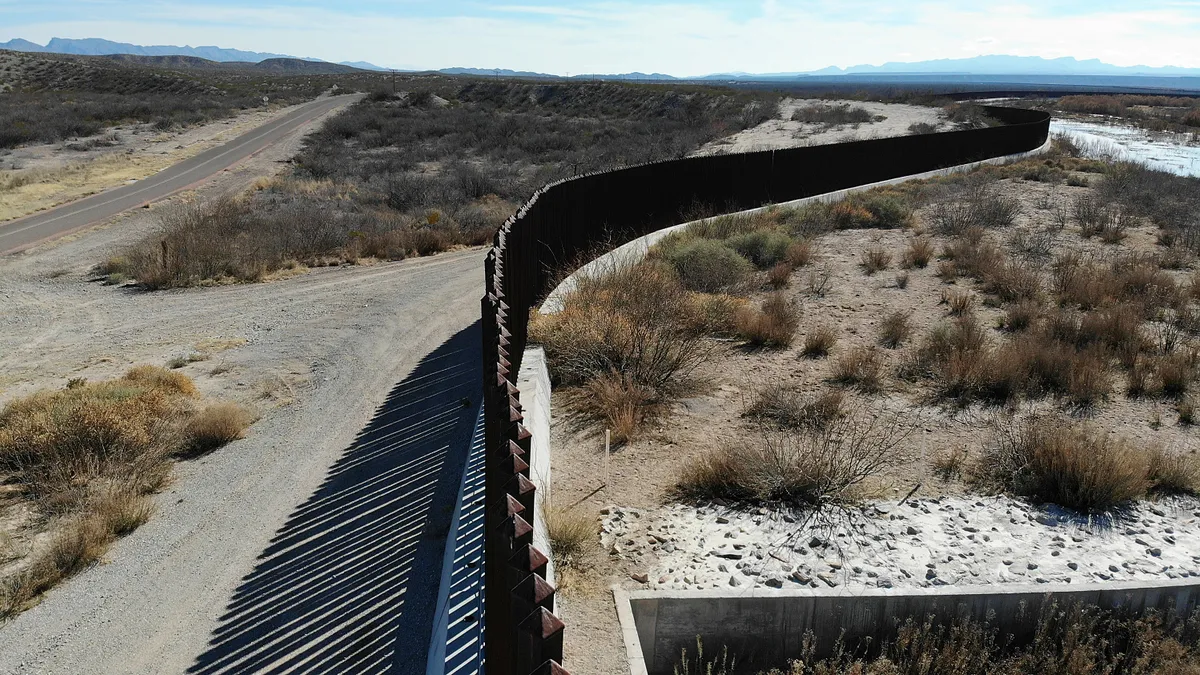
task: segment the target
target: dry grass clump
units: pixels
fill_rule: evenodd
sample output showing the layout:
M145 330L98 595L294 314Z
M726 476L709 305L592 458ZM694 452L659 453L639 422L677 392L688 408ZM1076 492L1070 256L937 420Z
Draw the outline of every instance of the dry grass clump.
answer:
M818 358L826 356L837 342L837 331L831 326L823 323L809 332L805 337L801 353L806 358Z
M889 267L892 261L892 255L880 245L876 244L867 248L861 255L860 264L867 275L872 275Z
M931 467L935 475L942 480L947 481L961 477L969 459L969 451L965 448L955 448L951 449L944 449L935 453L931 459Z
M843 406L845 397L842 391L834 390L826 391L816 396L807 396L778 384L770 384L758 391L754 398L744 413L745 417L780 428L791 429L812 428L817 429L825 427L834 419L844 414Z
M926 268L934 256L934 247L931 241L926 237L916 237L911 239L901 259L901 266L905 268L918 268L922 269Z
M974 294L966 290L959 290L947 289L942 291L941 302L947 305L951 316L962 316L973 311L976 303L976 298Z
M684 391L694 370L705 360L711 347L705 339L712 329L742 329L742 303L720 296L698 301L683 286L672 267L660 261L648 261L634 265L621 266L580 280L576 289L565 297L561 312L535 316L530 325L530 339L544 346L553 378L559 383L578 387L571 405L584 417L605 423L616 431L619 440L626 440L667 401Z
M208 406L193 416L186 426L186 433L190 440L190 452L197 453L207 452L243 437L246 429L256 421L255 415L241 405L230 402L220 402Z
M172 456L195 449L211 449L221 443L209 434L212 427L192 426L198 420L211 420L195 410L196 390L189 377L156 366L138 366L118 380L92 383L74 379L67 388L13 400L0 411L0 470L19 486L21 498L29 501L43 515L59 518L53 543L32 558L19 574L5 581L5 596L0 614L19 611L43 591L97 559L113 539L136 528L150 516L147 495L159 489L168 478ZM218 412L224 407L219 403L211 409Z
M785 348L791 346L800 321L800 310L797 304L780 293L774 293L767 298L760 309L742 308L736 319L737 333L749 346L775 348Z
M1194 459L1188 456L1173 456L1160 449L1147 450L1134 446L1128 440L1107 434L1090 426L1072 424L1066 420L1044 417L1034 417L1022 423L1000 428L992 444L986 448L975 469L981 483L1046 503L1052 503L1085 512L1104 511L1122 507L1153 492L1193 492L1197 486L1198 473Z
M831 377L831 381L840 384L854 387L866 393L878 392L882 388L884 364L881 354L874 347L856 347L840 356L835 363Z
M591 557L599 547L599 529L596 519L583 508L560 507L546 503L541 510L550 544L552 558L555 564L556 570L581 570L586 568Z
M854 489L865 481L907 461L907 456L899 448L912 429L897 416L877 411L856 410L832 418L820 429L807 426L795 431L767 432L745 446L725 446L694 459L685 467L677 487L679 498L694 500L723 499L752 504L768 503L814 508L855 499Z
M913 330L910 313L896 310L883 317L879 327L879 340L882 345L889 348L896 348L909 339Z

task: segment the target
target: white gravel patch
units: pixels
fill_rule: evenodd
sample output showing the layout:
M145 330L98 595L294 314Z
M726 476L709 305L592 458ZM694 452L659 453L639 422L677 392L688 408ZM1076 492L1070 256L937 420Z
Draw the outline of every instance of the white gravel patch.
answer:
M1007 583L1081 583L1167 579L1200 576L1200 500L1180 498L1139 505L1116 517L1086 519L1059 508L1039 509L1006 497L946 497L912 500L904 504L874 503L813 521L800 514L761 509L747 513L716 506L698 507L675 505L649 510L609 507L603 511L602 541L607 552L631 560L634 580L661 589L835 587L918 587Z

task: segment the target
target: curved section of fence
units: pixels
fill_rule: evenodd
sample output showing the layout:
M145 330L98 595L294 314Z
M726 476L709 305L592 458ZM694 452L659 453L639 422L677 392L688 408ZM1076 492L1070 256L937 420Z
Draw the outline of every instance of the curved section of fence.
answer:
M485 264L486 294L482 301L483 328L485 459L485 564L486 665L489 675L562 674L563 623L554 615L554 589L545 579L547 555L533 546L534 485L529 478L530 431L524 426L517 376L526 344L529 313L548 291L557 269L602 246L611 248L684 219L682 215L699 207L731 212L1036 149L1048 140L1050 114L1034 110L988 107L986 111L1003 125L988 128L769 151L678 159L575 177L541 188L497 233Z

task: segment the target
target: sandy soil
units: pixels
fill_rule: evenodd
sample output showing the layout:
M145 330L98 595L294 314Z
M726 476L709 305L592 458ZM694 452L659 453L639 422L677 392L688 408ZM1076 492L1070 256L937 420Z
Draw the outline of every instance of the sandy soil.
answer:
M0 222L17 218L113 187L138 180L226 141L293 109L271 107L244 112L234 117L177 131L163 132L148 124L123 125L105 130L93 137L70 139L61 143L31 145L9 150L0 150Z
M204 395L246 402L264 415L245 438L201 459L177 464L174 483L157 498L152 521L117 543L104 563L62 584L35 607L0 628L0 673L184 672L209 638L232 591L294 507L310 495L392 387L430 350L477 318L483 250L469 250L387 264L315 269L294 278L266 283L150 293L88 281L91 266L156 228L155 210L131 212L110 222L0 260L0 402L47 387L61 387L70 377L107 378L137 363L163 364L173 356L202 353L209 357L184 367ZM296 151L313 122L275 146L215 177L197 190L201 197L244 188L260 176L273 175ZM0 502L0 516L13 549L26 551L45 526L9 500Z
M707 144L694 154L698 155L743 152L815 145L907 135L910 125L920 123L934 124L942 131L949 128L941 109L913 105L855 101L831 101L811 99L785 99L780 105L780 113L778 117L736 134ZM859 124L833 126L792 121L793 113L799 108L815 105L844 105L866 108L873 116L886 119Z
M685 462L717 445L737 442L753 431L741 415L757 390L776 383L810 395L829 388L828 378L837 355L855 346L877 344L878 324L892 310L908 311L917 330L911 342L893 350L883 349L889 371L925 332L948 315L940 296L946 284L935 276L936 262L925 269L909 269L907 288L897 287L895 261L890 269L868 277L859 265L862 250L878 243L899 260L912 232L850 229L821 237L817 262L796 272L786 293L802 304L803 316L794 348L752 352L723 345L702 373L708 384L702 392L675 405L670 414L641 439L614 452L611 461L612 481L603 486L603 430L581 429L567 412L562 396L556 392L553 433L555 490L558 503L578 504L604 522L610 533L589 572L571 580L562 597L562 616L568 627L567 664L579 672L611 673L628 672L609 587L644 588L643 583L676 587L712 587L742 573L733 560L708 555L724 537L770 520L755 540L764 556L785 533L792 541L806 541L813 526L778 521L781 514L760 513L737 516L670 505L670 492ZM973 406L962 409L926 403L926 390L889 377L884 392L865 401L878 409L905 413L913 425L903 447L913 460L866 486L866 496L890 507L915 488L915 500L977 500L961 482L940 480L932 475L931 460L940 451L963 449L976 454L994 427L1014 415L1059 408L1050 400L1020 403L1015 410ZM1177 424L1172 402L1159 399L1129 399L1118 386L1110 401L1084 417L1107 432L1181 452L1193 452L1200 447L1200 430ZM1139 545L1140 531L1115 541L1098 532L1074 559L1082 565L1087 552L1112 548L1112 564L1148 562L1162 576L1200 571L1184 546L1177 561L1146 560L1148 549L1160 546L1165 528L1182 529L1195 508L1187 504L1165 522L1144 526L1159 544ZM1012 230L993 233L998 243L1006 244L1017 231L1040 232L1052 226L1052 208L1089 189L1011 179L1000 182L998 189L1022 202L1022 212ZM1052 235L1055 253L1071 249L1106 252L1154 251L1157 230L1148 224L1135 228L1118 247L1083 239L1074 225ZM813 361L799 356L804 334L825 323L836 328L839 338L831 356ZM883 538L848 558L842 567L870 569L870 559L895 564L898 554L880 555ZM1023 520L1015 535L1005 534L1006 546L1019 550L1018 539L1052 538L1058 530ZM831 290L822 298L807 293L807 274L829 266ZM788 563L810 579L831 569L818 565L824 556ZM1002 311L984 306L979 293L976 312L982 326L994 326ZM944 553L947 540L924 540L930 560ZM919 524L919 529L942 531L947 514ZM991 574L995 561L981 554L975 572ZM877 583L864 573L838 581L847 584ZM925 566L906 559L918 581L925 581ZM1007 580L1030 581L1038 576L1028 572L1023 575L1010 574ZM973 290L975 283L961 278L952 288ZM765 584L766 578L744 576L747 585ZM901 573L895 568L888 578L898 585ZM1099 580L1103 577L1073 575L1076 580ZM1034 557L1052 552L1048 549L1022 554ZM1089 573L1106 574L1108 562ZM917 229L923 229L923 212L917 212ZM939 252L945 239L932 237ZM1172 272L1180 281L1191 272ZM995 574L977 579L1006 580ZM1001 551L995 555L1024 559Z

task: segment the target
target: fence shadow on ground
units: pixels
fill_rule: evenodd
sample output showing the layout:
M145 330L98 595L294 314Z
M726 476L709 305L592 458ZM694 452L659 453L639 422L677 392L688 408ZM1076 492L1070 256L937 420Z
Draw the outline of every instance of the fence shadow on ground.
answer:
M314 494L291 515L233 595L208 648L187 672L200 674L262 672L424 673L445 544L481 398L480 327L478 322L456 334L423 359L409 376L399 383Z

